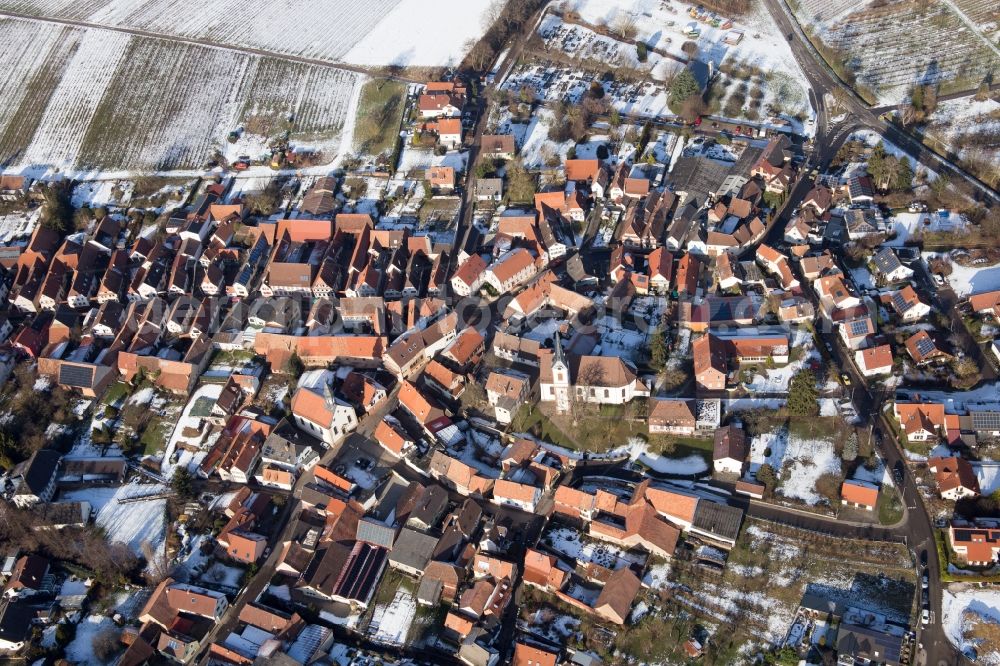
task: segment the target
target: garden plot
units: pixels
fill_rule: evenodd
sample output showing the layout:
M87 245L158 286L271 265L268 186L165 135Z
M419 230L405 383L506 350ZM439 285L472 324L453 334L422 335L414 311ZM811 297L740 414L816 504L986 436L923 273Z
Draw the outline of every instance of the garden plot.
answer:
M646 348L647 335L640 331L626 328L612 316L605 316L595 322L599 340L598 346L593 353L604 356L612 356L632 361L637 359L642 350Z
M790 348L792 357L798 357L783 366L774 368L759 368L746 387L750 392L765 394L787 394L792 379L799 371L819 365L820 355L815 348L812 334L805 328L795 328L793 332Z
M832 442L824 439L804 439L789 433L788 428L782 427L775 431L759 435L751 440L750 460L751 471L755 472L765 463L771 465L779 479L778 493L788 498L800 500L810 505L815 505L825 500L817 490L817 484L824 475L830 474L839 476L841 472L841 463Z
M376 607L373 613L370 626L370 633L374 641L396 645L404 644L411 625L416 614L416 601L410 593L403 589L397 589L395 596L389 604L381 604Z
M952 272L945 278L950 286L959 297L1000 289L1000 264L992 265L964 266L952 260L951 264ZM926 263L930 259L945 256L939 253L923 252L922 257Z
M961 232L968 226L968 219L957 213L953 214L948 211L943 211L936 213L897 213L887 221L890 233L895 236L884 244L895 247L902 247L913 237L918 237L922 232L947 233Z
M642 564L645 560L645 555L624 551L609 543L595 540L583 535L574 529L567 527L558 526L549 530L543 537L543 542L549 545L556 552L579 563L593 563L609 569L616 570L635 564Z
M531 631L557 644L563 643L568 639L577 635L582 621L570 615L559 613L548 607L542 607L531 615L528 627Z
M111 618L99 615L89 615L76 625L76 632L73 640L66 646L65 653L66 658L74 663L87 664L99 663L93 651L93 643L96 636L105 630L115 630L116 626Z
M0 20L0 61L10 73L1 88L6 102L0 113L0 158L34 177L56 169L78 176L128 175L131 170L151 172L201 167L216 150L225 150L227 134L243 125L263 138L289 128L294 146L322 150L332 163L339 150L341 133L350 134L361 76L327 66L291 63L255 54L147 38L94 28L64 28L28 20Z
M104 507L115 498L119 490L119 487L105 486L94 486L92 487L63 491L59 494L59 501L74 501L87 502L90 506L93 514L99 514Z
M564 162L570 149L575 145L571 139L561 143L553 141L548 138L549 128L554 121L554 114L546 109L539 109L533 117L525 132L524 142L521 149L521 157L526 168L537 169L553 164L560 164Z
M470 40L477 40L489 26L488 15L492 3L487 0L446 0L432 13L421 0L375 0L365 3L349 3L342 0L315 0L311 2L274 2L270 0L222 0L208 4L195 0L85 0L78 2L63 0L2 0L0 8L26 14L87 22L103 26L141 30L153 34L194 39L215 45L258 50L331 62L338 61L370 66L408 65L419 66L446 66L459 64Z
M191 449L202 449L207 450L220 434L219 430L206 437L200 427L203 418L199 415L206 404L214 404L221 394L224 385L220 383L209 383L198 388L185 406L167 444L161 466L161 472L165 478L171 478L176 468L183 465L189 468L197 465L204 454L193 454ZM183 451L177 451L183 446ZM176 453L177 459L173 460Z
M962 88L974 88L991 71L1000 66L1000 52L968 20L950 0L925 3L894 2L881 4L863 2L847 3L841 0L831 3L824 0L802 0L795 11L801 24L808 27L839 58L850 53L850 66L860 84L872 91L879 104L890 105L904 101L914 83L943 84L942 92ZM947 40L919 39L918 35L947 35Z
M39 222L41 207L30 211L16 212L5 215L0 215L0 243L9 244L16 240L25 245Z
M875 615L884 621L906 621L913 593L912 570L907 551L902 545L873 543L823 537L790 528L773 529L767 522L748 519L734 549L730 553L726 570L721 581L701 576L687 576L683 570L688 566L678 562L673 567L683 569L672 581L666 577L649 578L648 582L655 588L670 588L673 598L702 617L726 621L738 620L748 631L756 632L765 640L776 645L782 643L794 621L797 608L805 593L814 593Z
M500 473L497 463L503 451L503 446L498 439L471 427L468 432L468 437L457 446L452 446L447 449L449 454L467 465L476 469L478 473L488 478L498 478Z
M166 525L166 506L169 487L157 484L140 484L134 482L120 487L115 494L98 512L95 521L96 525L104 529L108 541L122 543L138 556L146 556L147 552L161 556L165 548Z
M219 562L215 562L199 576L199 581L207 586L220 588L229 591L235 591L240 589L245 571L236 567L223 564Z
M969 589L955 592L945 589L942 599L942 624L948 639L968 656L975 654L974 660L978 663L994 666L1000 665L1000 643L996 640L998 624L1000 626L1000 592L991 590Z

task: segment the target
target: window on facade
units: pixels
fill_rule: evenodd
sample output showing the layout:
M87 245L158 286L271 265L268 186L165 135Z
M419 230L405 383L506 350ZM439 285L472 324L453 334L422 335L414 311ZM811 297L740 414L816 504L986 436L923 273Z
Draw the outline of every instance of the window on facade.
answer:
M604 389L604 396L605 398L609 398L610 394L609 389Z

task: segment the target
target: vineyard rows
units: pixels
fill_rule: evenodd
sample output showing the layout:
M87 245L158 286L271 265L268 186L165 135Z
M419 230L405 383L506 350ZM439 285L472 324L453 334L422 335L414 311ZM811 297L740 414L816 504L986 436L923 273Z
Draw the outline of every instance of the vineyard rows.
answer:
M807 25L814 25L823 42L847 58L847 66L856 73L859 82L875 91L883 104L902 101L914 83L941 83L953 88L974 87L988 74L1000 70L1000 58L944 3L933 3L922 9L908 2L852 12L836 21L814 23L815 17L828 4L822 0L804 0L799 8L799 18Z
M432 9L422 0L370 0L362 3L345 0L216 0L212 3L201 0L0 0L0 9L25 15L91 23L101 26L145 31L158 35L203 40L219 45L255 49L278 54L374 66L400 64L435 66L457 64L464 53L467 40L481 37L490 0L452 0Z
M266 118L271 129L290 115L293 139L319 140L325 148L336 147L335 137L348 120L348 108L360 77L344 70L301 64L227 50L139 37L96 29L68 28L33 21L0 20L0 60L8 70L0 86L6 104L0 106L0 162L11 167L130 170L164 170L195 167L204 163L215 149L223 147L227 134L251 118Z

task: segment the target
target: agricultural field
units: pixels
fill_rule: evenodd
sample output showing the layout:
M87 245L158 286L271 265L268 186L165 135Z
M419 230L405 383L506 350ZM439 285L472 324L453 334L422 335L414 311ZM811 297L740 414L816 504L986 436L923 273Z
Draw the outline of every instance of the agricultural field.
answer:
M990 99L979 101L969 98L940 102L923 132L929 141L933 141L932 147L942 152L946 151L955 154L960 162L986 182L995 187L1000 184L1000 171L997 167L1000 162L1000 101Z
M202 166L215 151L224 151L228 133L239 128L256 136L265 149L268 137L289 129L293 144L319 150L331 162L340 148L340 134L351 132L361 76L344 70L195 45L127 35L121 32L67 27L18 19L0 19L0 60L10 73L0 85L7 101L0 110L0 160L7 167L17 167L39 175L53 168L81 172L104 171L161 171Z
M192 0L1 0L0 10L22 15L73 21L167 37L179 37L210 45L226 46L331 62L341 62L367 66L409 65L416 66L446 66L458 64L467 49L467 41L477 39L484 33L491 4L491 0L451 0L437 5L434 11L427 11L427 4L418 0L372 0L363 4L343 0L314 0L310 2L275 2L271 0L221 0L211 3ZM441 15L449 16L447 21L438 20Z
M990 73L1000 69L1000 48L996 45L997 18L981 0L936 0L920 3L897 0L882 3L854 0L800 0L792 4L802 25L823 48L825 57L842 77L855 78L858 91L880 104L895 104L904 100L913 84L937 84L941 93L974 88Z

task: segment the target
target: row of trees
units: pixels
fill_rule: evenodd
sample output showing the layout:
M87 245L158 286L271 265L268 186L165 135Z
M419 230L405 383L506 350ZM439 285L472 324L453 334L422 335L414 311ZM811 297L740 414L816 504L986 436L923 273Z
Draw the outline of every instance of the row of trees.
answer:
M479 40L470 40L466 45L468 54L462 64L463 68L483 71L492 64L512 36L530 29L526 24L535 11L541 6L543 0L510 0L506 3L502 0L494 0L483 17L485 35Z

